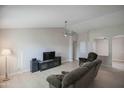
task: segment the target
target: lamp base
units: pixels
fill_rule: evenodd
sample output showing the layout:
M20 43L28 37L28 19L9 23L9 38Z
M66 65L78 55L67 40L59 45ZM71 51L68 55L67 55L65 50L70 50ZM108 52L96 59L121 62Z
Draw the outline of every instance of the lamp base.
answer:
M11 79L8 78L4 78L6 79L3 79L3 81L7 81Z

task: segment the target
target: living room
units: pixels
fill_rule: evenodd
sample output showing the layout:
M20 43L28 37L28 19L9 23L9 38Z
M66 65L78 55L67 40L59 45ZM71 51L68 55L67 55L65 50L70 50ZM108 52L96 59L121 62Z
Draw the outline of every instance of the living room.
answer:
M123 46L124 40L120 40L121 47L117 46L119 44L119 40L114 43L113 39L124 35L124 6L122 5L113 6L109 5L99 5L101 6L93 5L95 6L87 5L62 5L64 6L58 5L44 5L46 6L40 5L33 5L35 6L27 5L1 5L0 8L0 54L1 52L0 61L0 87L5 88L50 88L49 83L52 83L46 80L48 77L55 74L60 75L63 71L70 72L78 68L80 68L79 63L80 62L79 58L87 58L89 53L94 52L98 55L98 59L102 60L102 63L97 73L97 75L93 83L86 87L97 88L111 88L116 87L123 88L124 86L123 82L124 78L124 68L116 65L113 66L113 60L122 62L115 62L124 66ZM31 64L32 59L38 60L40 62L44 62L44 53L49 52L55 51L54 57L60 57L61 64L59 66L51 67L40 72L40 68L32 73L31 70L32 69ZM115 82L114 78L119 78ZM10 54L8 55L1 55L3 54ZM119 54L122 57L118 57ZM81 88L82 86L77 85ZM107 40L107 43L104 41Z

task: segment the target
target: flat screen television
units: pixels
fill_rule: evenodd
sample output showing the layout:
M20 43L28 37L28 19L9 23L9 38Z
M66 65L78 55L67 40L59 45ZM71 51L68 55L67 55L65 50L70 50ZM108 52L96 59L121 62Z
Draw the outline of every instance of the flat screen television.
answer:
M43 61L53 59L55 58L55 51L50 51L52 52L43 52Z

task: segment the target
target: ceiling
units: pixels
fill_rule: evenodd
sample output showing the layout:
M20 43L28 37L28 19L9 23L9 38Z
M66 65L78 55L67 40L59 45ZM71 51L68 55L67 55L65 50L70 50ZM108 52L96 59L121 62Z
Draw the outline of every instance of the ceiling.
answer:
M0 6L0 28L4 29L5 28L49 28L54 27L52 28L64 27L64 21L67 20L68 22L68 27L69 27L75 31L86 31L94 29L107 27L109 26L113 26L117 25L124 24L124 6L120 6L118 5L114 6L110 5L111 6L103 5L63 5L23 5L9 5L7 6Z

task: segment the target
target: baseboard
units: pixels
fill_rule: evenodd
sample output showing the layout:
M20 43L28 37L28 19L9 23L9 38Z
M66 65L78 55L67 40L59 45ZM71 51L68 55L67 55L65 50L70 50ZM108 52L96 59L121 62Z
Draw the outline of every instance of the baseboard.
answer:
M112 59L112 61L123 62L124 62L124 60L116 59Z
M69 60L63 60L62 63L70 62L69 61Z
M62 63L68 62L72 62L74 60L70 59L66 59L68 60L63 60Z
M111 68L113 66L111 65L107 65L103 64L100 66L107 67Z
M62 63L75 61L79 61L79 59L75 58L77 59L72 60L74 59L71 59L63 60Z
M9 74L11 76L24 73L29 72L31 71L29 69L25 69L25 70L20 71Z
M73 60L76 61L80 61L77 59Z
M24 73L29 72L30 72L30 70L26 69L21 71L15 72L8 74L9 77L10 75L10 77L15 75ZM5 75L3 74L1 74L0 77L1 78L5 77Z
M70 58L70 59L67 60L70 62L72 62L74 60Z

